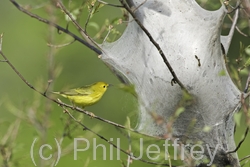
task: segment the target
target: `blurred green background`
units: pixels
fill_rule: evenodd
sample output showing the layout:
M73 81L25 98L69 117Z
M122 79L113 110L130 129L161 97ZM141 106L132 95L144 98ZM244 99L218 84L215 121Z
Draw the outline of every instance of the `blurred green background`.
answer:
M40 161L38 157L38 150L40 145L47 143L55 147L51 150L45 149L44 155L48 157L52 153L56 152L55 142L54 138L61 139L65 132L70 132L70 135L65 137L62 142L63 156L60 160L57 166L61 167L68 166L121 166L122 162L119 160L109 160L109 155L107 161L101 160L102 155L101 151L97 153L97 160L92 160L92 151L78 153L78 159L73 161L74 155L72 149L72 138L77 137L82 137L87 138L92 142L93 138L97 138L97 144L104 144L109 148L107 143L87 131L83 131L81 127L69 119L67 115L63 113L62 109L55 104L48 101L43 97L29 88L24 83L5 62L1 62L0 68L0 145L6 144L5 152L13 152L10 161L11 166L33 166L30 156L30 148L33 141L37 138L37 141L34 147L35 159L38 166L51 166L52 161ZM3 51L8 58L18 70L25 78L29 82L42 92L46 89L48 80L51 79L51 73L48 72L50 68L55 69L54 78L50 88L57 91L69 88L77 87L99 81L104 81L115 85L119 83L118 79L110 71L100 60L96 54L81 44L77 42L62 48L54 49L47 46L47 42L51 40L54 45L64 44L72 40L64 34L59 34L48 26L30 17L19 11L8 0L0 0L0 33L4 33L3 44ZM95 105L86 109L101 117L123 125L127 120L126 116L130 118L131 126L135 128L137 119L136 106L136 101L132 95L113 87L108 90L103 99ZM73 113L77 118L82 117L83 122L90 128L109 139L119 137L121 138L121 145L124 150L128 150L128 141L125 135L112 126L97 120L88 117ZM91 19L92 25L88 30L91 35L96 34L103 24L107 23L106 19L113 20L123 16L121 10L105 6ZM58 22L62 27L66 27L66 22L63 15L60 10L54 11L48 7L48 1L39 1L23 0L18 2L23 5L31 4L29 5L35 9L30 10L33 12L47 18L52 10L58 18ZM250 44L249 39L241 36L236 32L231 46L229 55L231 63L239 54L240 41L246 45ZM240 158L249 154L250 137L248 137L238 152ZM237 144L242 137L245 129L244 120L242 120L241 126L237 128L235 138ZM134 160L131 166L153 166ZM121 152L121 160L126 164L126 155ZM124 29L124 25L116 25L116 29L121 31ZM71 23L69 29L78 34ZM72 2L72 10L77 5ZM81 148L85 148L85 144L81 142ZM114 155L118 151L113 148ZM84 19L79 22L84 25ZM107 2L119 3L111 0ZM229 29L225 28L225 34ZM68 103L64 98L60 99ZM246 77L242 76L243 82ZM1 155L0 160L4 160ZM71 126L64 126L67 124Z

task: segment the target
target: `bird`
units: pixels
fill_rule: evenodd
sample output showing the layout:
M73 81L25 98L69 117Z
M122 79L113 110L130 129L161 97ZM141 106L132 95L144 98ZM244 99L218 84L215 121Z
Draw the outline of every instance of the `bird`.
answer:
M90 106L98 102L102 97L110 85L104 82L97 82L90 85L86 85L78 88L71 89L67 91L57 92L52 92L52 93L60 95L65 98L69 99L73 104L74 107L78 106L82 108L83 110L86 106Z

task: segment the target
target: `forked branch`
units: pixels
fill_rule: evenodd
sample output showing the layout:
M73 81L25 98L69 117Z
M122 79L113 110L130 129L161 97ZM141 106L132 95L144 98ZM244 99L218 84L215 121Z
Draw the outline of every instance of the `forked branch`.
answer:
M141 158L139 158L133 155L122 149L104 137L97 133L92 130L72 116L66 108L66 107L79 112L85 114L102 121L112 125L120 128L129 130L136 133L141 134L135 130L113 122L94 115L94 116L89 112L80 108L72 106L66 104L49 97L49 96L46 95L46 91L44 92L42 92L37 89L26 80L23 76L14 66L7 58L3 52L2 51L2 44L3 34L1 34L0 37L0 55L5 59L1 62L6 62L12 69L21 79L27 86L37 92L41 95L57 104L64 109L65 113L66 113L77 123L81 125L84 129L89 131L97 136L101 139L115 147L117 149L131 157L131 158L136 159L142 162L150 164L165 166L169 166L169 164L163 163L159 163L151 161L148 161ZM174 167L176 166L171 166Z
M61 31L69 35L75 39L77 41L78 41L87 47L92 50L99 55L103 54L102 53L101 50L100 50L96 47L90 44L73 33L66 28L64 28L55 23L41 17L37 15L30 12L22 7L14 0L10 0L17 9L33 18L37 19L37 20L42 22L46 24L54 27L59 31Z
M157 49L163 60L165 64L169 70L173 77L172 83L176 83L180 86L182 90L186 91L188 94L188 92L183 84L179 79L173 69L165 55L160 46L154 39L150 33L137 18L134 12L134 10L133 12L129 6L128 6L124 0L119 0L124 7L130 14L139 26L147 36L152 43Z

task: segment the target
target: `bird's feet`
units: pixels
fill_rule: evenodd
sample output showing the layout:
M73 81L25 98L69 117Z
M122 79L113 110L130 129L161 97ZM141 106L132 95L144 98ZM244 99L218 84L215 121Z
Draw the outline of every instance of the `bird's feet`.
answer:
M91 112L89 113L91 118L95 117L95 114Z

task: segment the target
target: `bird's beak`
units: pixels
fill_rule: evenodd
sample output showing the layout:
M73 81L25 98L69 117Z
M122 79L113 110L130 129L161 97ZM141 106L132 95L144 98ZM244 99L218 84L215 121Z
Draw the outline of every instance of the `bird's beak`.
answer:
M109 84L108 87L110 87L115 86L113 84Z

